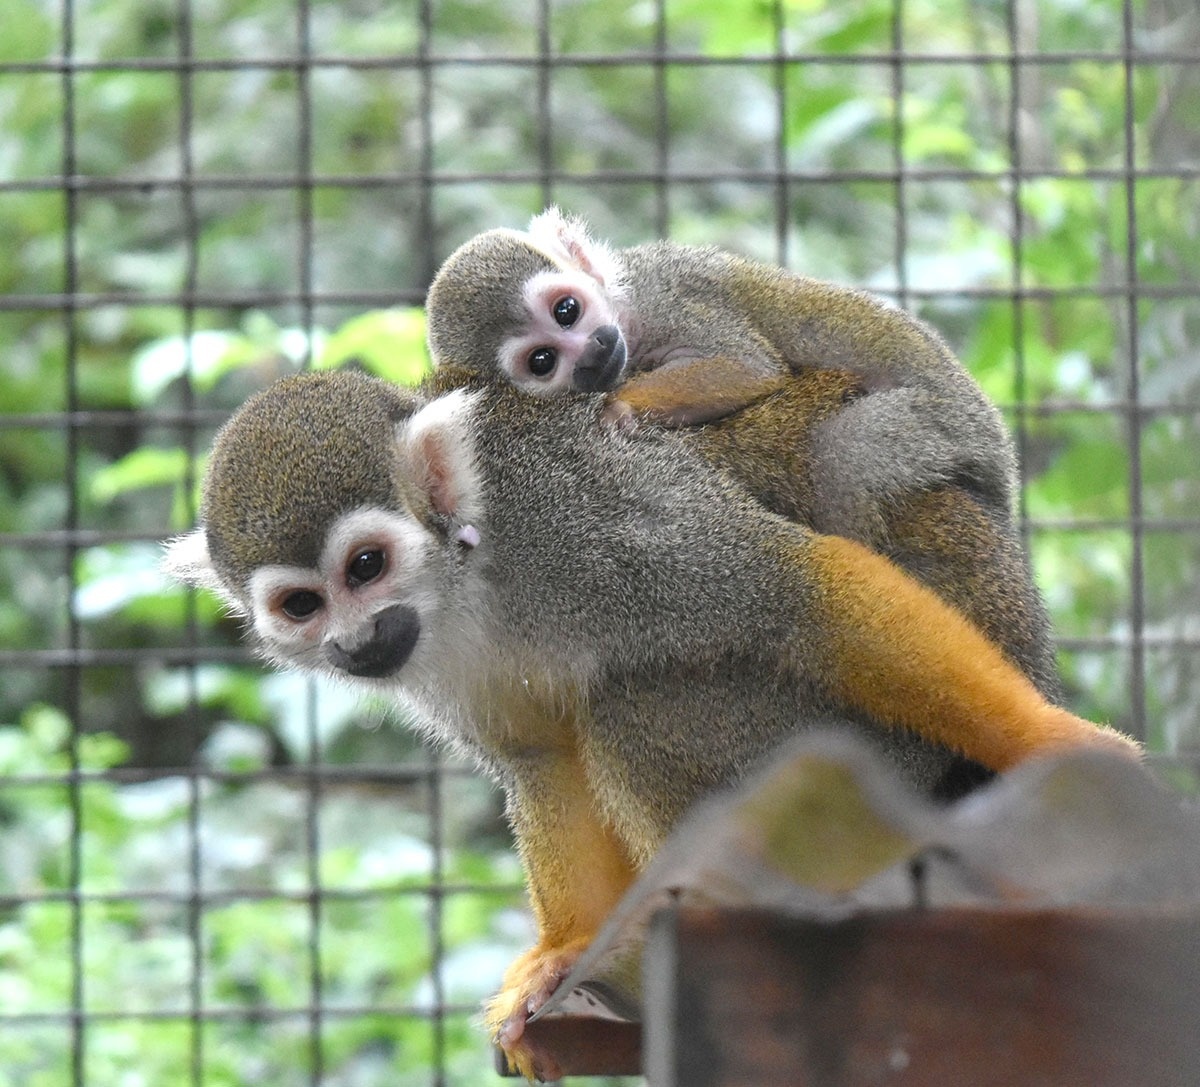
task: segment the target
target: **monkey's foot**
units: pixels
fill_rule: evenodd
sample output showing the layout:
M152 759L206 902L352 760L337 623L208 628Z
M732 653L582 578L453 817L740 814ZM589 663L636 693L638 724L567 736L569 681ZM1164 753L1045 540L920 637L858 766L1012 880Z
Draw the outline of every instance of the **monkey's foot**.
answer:
M505 1053L509 1064L528 1079L555 1079L561 1075L561 1070L552 1056L531 1045L525 1035L526 1020L543 1006L567 975L588 944L590 938L582 937L559 947L534 947L516 959L506 972L499 993L485 1006L485 1024Z

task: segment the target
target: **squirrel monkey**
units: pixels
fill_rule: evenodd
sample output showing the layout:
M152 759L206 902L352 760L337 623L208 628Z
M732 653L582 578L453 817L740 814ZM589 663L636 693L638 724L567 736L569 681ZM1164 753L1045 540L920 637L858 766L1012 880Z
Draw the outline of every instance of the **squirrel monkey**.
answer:
M591 238L582 222L552 208L534 218L528 231L489 230L468 241L446 259L430 288L427 303L430 350L436 363L504 377L519 389L537 396L609 391L608 420L645 419L677 428L705 422L688 433L695 448L775 512L826 533L852 538L891 559L966 614L1053 700L1062 697L1049 620L1013 519L1017 482L1015 450L999 413L933 330L867 294L752 262L718 250L655 242L617 251Z
M334 676L405 699L435 736L473 755L503 786L538 925L539 943L511 966L487 1019L514 1064L530 1075L555 1072L522 1038L526 1019L553 991L636 875L696 798L741 776L786 736L821 724L840 724L879 746L910 782L930 790L961 753L997 770L1042 753L1083 745L1139 757L1134 742L1053 706L963 617L878 555L849 540L820 535L769 512L706 463L678 433L649 429L628 433L600 425L603 396L534 399L505 384L444 367L423 396L356 373L309 373L281 380L246 402L217 435L204 483L200 527L169 544L166 565L178 578L214 589L245 621L266 657L279 664Z

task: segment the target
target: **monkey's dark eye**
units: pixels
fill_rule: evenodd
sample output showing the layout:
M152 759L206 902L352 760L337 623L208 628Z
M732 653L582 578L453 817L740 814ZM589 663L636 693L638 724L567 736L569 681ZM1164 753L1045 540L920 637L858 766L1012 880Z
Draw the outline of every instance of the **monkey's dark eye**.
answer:
M300 621L310 617L323 606L322 597L316 592L309 590L296 590L285 597L280 606L285 615L294 620Z
M534 350L528 355L528 366L532 375L539 377L549 376L554 370L557 364L557 353L553 348L542 347Z
M564 296L556 301L551 310L553 318L561 327L569 328L577 321L583 309L577 299L572 296Z
M346 576L348 584L353 587L367 583L378 577L384 570L386 563L385 552L380 549L365 549L356 553L351 559L346 568Z

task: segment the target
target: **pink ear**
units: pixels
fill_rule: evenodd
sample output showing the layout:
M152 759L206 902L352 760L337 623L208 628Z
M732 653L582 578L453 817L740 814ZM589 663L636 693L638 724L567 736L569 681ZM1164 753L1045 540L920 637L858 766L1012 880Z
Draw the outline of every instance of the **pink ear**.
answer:
M584 271L603 282L601 275L594 268L592 256L594 245L582 220L577 218L568 219L559 215L558 236L560 243L570 257L571 261Z
M563 264L584 272L609 292L619 290L622 277L622 268L618 257L607 245L592 238L583 219L564 215L558 207L552 205L531 221L529 233L533 240Z
M447 447L444 432L427 428L415 436L414 451L422 470L424 489L434 510L448 518L454 518L461 500L455 470L454 458Z
M479 502L481 482L475 463L471 437L473 396L460 388L437 398L423 407L398 428L400 469L421 491L434 511L446 518L466 524L480 524Z

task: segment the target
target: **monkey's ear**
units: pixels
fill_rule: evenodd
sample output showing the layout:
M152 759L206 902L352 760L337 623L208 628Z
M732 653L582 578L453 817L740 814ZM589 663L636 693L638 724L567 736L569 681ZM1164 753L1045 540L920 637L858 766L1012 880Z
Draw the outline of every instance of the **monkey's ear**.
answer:
M481 484L476 464L471 432L475 395L460 389L441 396L422 408L398 427L399 448L403 469L438 514L461 524L477 522L481 512L480 494Z
M568 217L556 206L551 206L531 220L529 234L534 242L567 266L577 268L592 278L612 295L622 289L623 269L619 258L609 246L592 238L584 221L578 217Z
M201 527L189 533L173 538L164 545L164 555L161 561L161 569L170 576L187 584L214 590L223 597L227 595L213 565L207 544L205 529Z

